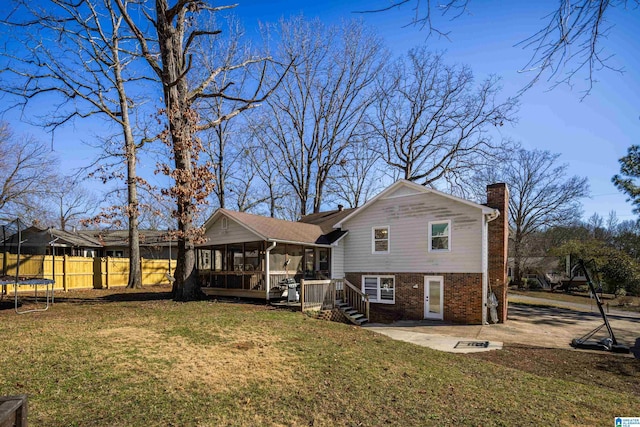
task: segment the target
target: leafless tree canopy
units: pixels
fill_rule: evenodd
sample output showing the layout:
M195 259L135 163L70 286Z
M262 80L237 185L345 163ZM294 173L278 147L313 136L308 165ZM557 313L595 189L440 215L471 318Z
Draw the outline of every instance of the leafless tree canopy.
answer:
M7 123L0 123L0 220L5 221L12 220L19 216L26 220L36 219L40 205L40 199L46 197L54 184L57 161L48 146L29 136L15 136Z
M267 101L268 108L263 112L261 124L255 125L253 134L259 144L270 149L271 154L269 160L286 182L290 191L296 198L295 203L301 215L320 210L327 182L335 166L344 160L345 151L355 140L362 139L362 123L368 107L373 100L372 83L380 70L383 51L381 41L366 28L356 21L345 22L339 27L326 27L317 20L307 21L300 17L280 22L275 37L281 45L273 56L283 63L294 63L279 88Z
M580 199L589 195L588 178L576 176L567 176L568 164L558 164L559 154L553 154L548 151L519 149L514 151L512 159L475 177L478 183L506 182L510 191L509 208L509 218L512 229L513 255L515 259L515 269L514 276L517 283L520 279L522 262L526 255L524 249L533 233L555 226L570 224L576 222L581 216Z
M146 102L148 94L139 87L150 80L150 74L141 72L134 64L141 54L135 39L125 24L121 13L111 0L91 0L78 2L63 0L49 0L41 7L25 0L19 0L14 2L15 8L3 22L17 40L15 52L5 52L9 65L1 71L8 77L8 84L2 88L17 102L12 107L18 107L26 112L28 107L40 108L43 104L51 106L35 122L52 131L76 119L98 116L119 127L117 158L126 164L126 173L122 176L127 188L127 204L118 211L126 215L129 226L130 264L129 287L138 288L142 286L139 253L138 217L139 213L137 186L141 182L136 170L138 150L151 139L142 132L135 133L134 113ZM131 2L127 0L122 5L126 9ZM103 158L109 158L107 146ZM108 212L102 218L111 217ZM111 177L119 176L112 172Z
M210 162L202 162L203 145L198 133L214 127L256 106L266 98L274 86L265 89L263 82L264 71L269 63L266 57L248 57L232 63L223 58L213 67L198 67L198 60L202 54L201 48L217 38L221 31L214 18L220 13L236 5L214 6L199 0L182 0L170 5L168 0L156 0L152 8L139 3L134 11L129 9L123 0L114 0L129 30L134 36L147 66L159 81L163 96L166 131L160 137L171 150L171 161L159 165L159 170L170 178L175 184L165 193L176 201L175 215L177 222L178 256L173 293L176 300L189 300L197 297L197 286L194 243L201 237L202 231L195 223L198 207L207 200L215 181ZM229 89L233 82L222 82L221 77L227 73L256 64L263 70L247 94L240 95ZM231 109L216 117L203 118L202 109L211 99L222 99L236 102ZM156 31L150 39L148 32L149 27ZM224 56L226 52L215 51ZM238 59L232 55L231 60Z
M245 94L233 90L234 79L225 77L252 64L264 70L269 62L263 57L242 57L229 44L217 50L207 48L214 46L221 32L213 17L235 5L215 6L199 0L141 2L137 0L50 0L44 8L25 0L16 0L16 9L6 15L2 23L15 30L17 50L4 52L7 65L2 71L8 82L2 89L17 100L11 107L25 108L41 96L52 105L52 111L39 123L52 130L76 118L92 116L99 113L122 127L123 153L128 162L126 178L129 187L127 212L130 230L137 230L138 201L136 184L140 182L135 171L137 150L145 143L159 139L167 144L171 157L160 162L158 170L167 175L174 185L164 193L176 201L175 215L178 224L179 256L174 293L177 299L189 299L195 296L193 244L199 235L199 228L194 225L198 206L209 196L214 182L210 164L201 158L202 144L197 133L217 126L260 103L267 95L260 75ZM131 115L143 100L163 96L164 106L156 116L156 126L135 133ZM211 100L231 101L230 107L205 116L204 112L211 113ZM130 242L136 241L135 234L130 233ZM133 263L130 277L136 277ZM209 58L202 56L208 49Z
M494 161L502 151L502 141L493 142L489 130L513 121L517 103L514 99L499 100L499 80L495 77L490 77L476 86L471 70L464 66L448 66L441 55L431 53L423 48L411 50L406 58L401 58L391 66L379 83L379 91L375 105L375 112L370 122L376 136L381 142L383 159L404 178L425 185L444 179L451 184L458 183L474 170Z
M640 0L560 0L557 8L551 11L543 20L543 26L534 34L516 45L531 51L531 58L521 71L530 73L533 77L522 90L527 90L543 78L554 87L561 83L572 84L578 78L584 78L586 82L583 98L589 94L596 80L597 72L604 69L622 70L611 67L610 60L613 54L605 50L602 45L613 26L607 19L615 8L625 8L631 13L637 13ZM446 29L447 22L470 12L474 3L470 6L471 0L447 0L440 2L433 2L429 0L395 0L380 7L373 7L369 10L361 11L367 13L383 12L395 8L406 7L412 10L408 25L416 25L431 34L448 37L450 30ZM476 7L483 7L479 2Z
M377 193L382 190L385 171L385 166L380 154L380 150L375 147L375 142L370 138L352 142L345 152L344 160L338 163L328 182L329 197L335 205L342 204L350 208L355 208L361 206Z

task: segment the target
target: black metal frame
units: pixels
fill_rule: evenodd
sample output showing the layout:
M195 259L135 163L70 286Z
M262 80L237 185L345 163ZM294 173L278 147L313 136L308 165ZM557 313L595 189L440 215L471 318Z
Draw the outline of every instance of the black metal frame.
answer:
M603 324L579 338L574 339L571 344L574 348L611 351L619 353L629 353L629 347L619 344L610 325L607 315L604 310L600 299L589 274L586 264L583 259L578 259L577 265L571 269L573 277L574 270L579 269L583 271L591 293L596 301L600 313L603 320ZM591 339L594 335L600 331L605 326L610 337L596 341ZM593 260L589 262L594 264Z

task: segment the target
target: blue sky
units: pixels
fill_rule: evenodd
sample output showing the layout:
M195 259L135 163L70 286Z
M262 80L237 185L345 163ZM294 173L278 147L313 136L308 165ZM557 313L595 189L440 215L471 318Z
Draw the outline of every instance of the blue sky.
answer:
M583 201L585 219L596 212L605 217L614 209L621 220L638 218L631 211L631 206L611 182L611 177L619 171L618 159L626 154L627 147L638 142L640 131L640 10L617 9L609 16L609 23L614 25L603 47L615 56L608 62L611 66L625 69L623 74L605 69L597 75L598 82L590 95L581 101L582 92L587 86L579 77L574 87L560 86L550 91L550 85L543 81L522 96L518 123L501 129L502 135L519 142L527 149L538 148L561 154L560 161L569 164L569 174L589 177L592 197ZM514 46L540 29L546 15L555 9L558 3L554 1L527 2L493 1L471 1L465 14L454 20L442 19L438 21L439 28L449 31L449 40L435 36L427 37L426 32L414 27L405 27L413 13L410 6L375 14L353 14L354 11L384 7L389 1L263 2L256 0L239 1L238 11L250 33L257 20L272 21L282 16L301 13L308 17L319 16L324 22L334 22L343 18L360 17L383 37L394 55L399 55L412 47L425 44L432 50L446 50L446 61L470 65L479 80L492 73L502 76L505 96L515 94L532 78L530 74L517 72L527 64L531 51Z
M615 25L603 47L615 55L610 61L611 65L626 70L623 74L607 70L597 73L598 82L590 95L581 102L581 91L587 86L578 79L573 89L561 86L549 91L549 84L542 82L522 96L518 123L500 128L501 135L519 141L526 149L539 148L561 154L561 161L569 164L569 173L589 177L592 198L583 200L585 218L596 212L606 217L610 210L615 210L620 220L636 218L624 196L611 184L611 177L620 170L618 160L632 143L640 143L640 57L638 50L640 35L640 10L618 9L609 18L610 23ZM308 18L318 17L326 23L358 17L376 29L394 56L401 55L410 48L425 44L432 50L446 50L446 62L469 64L479 80L490 74L502 75L505 96L516 94L532 76L518 72L527 62L532 52L514 46L540 28L545 22L542 18L558 6L556 1L525 2L495 1L470 1L467 13L455 20L441 19L437 22L440 28L450 31L449 40L435 36L428 38L426 32L414 27L405 27L413 13L409 6L383 13L359 15L352 12L386 6L389 0L359 1L277 1L240 0L236 12L243 22L248 35L256 34L258 21L269 22L301 12ZM92 139L91 123L78 122L56 133L53 147L62 160L63 168L82 166L93 158L94 153L79 141ZM5 116L18 132L25 131L47 140L52 138L40 130L17 122L16 115Z

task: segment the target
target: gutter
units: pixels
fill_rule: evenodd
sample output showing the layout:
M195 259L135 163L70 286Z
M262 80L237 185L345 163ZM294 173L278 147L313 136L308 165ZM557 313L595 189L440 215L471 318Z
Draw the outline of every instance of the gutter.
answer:
M487 219L487 223L492 221L496 219L500 216L500 214L499 210L495 209L494 209L492 213L488 214L485 214L485 215Z
M267 242L273 242L274 244L277 242L287 244L292 244L305 246L309 246L327 248L331 248L333 244L320 244L308 242L291 241L287 240L277 239L266 239Z

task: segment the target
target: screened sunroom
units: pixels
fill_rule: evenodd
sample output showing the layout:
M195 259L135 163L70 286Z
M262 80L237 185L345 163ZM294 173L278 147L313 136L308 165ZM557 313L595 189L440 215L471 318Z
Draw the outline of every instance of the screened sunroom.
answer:
M287 221L220 209L207 221L206 228L207 243L200 245L196 250L196 263L200 285L204 293L208 295L276 299L285 279L292 279L298 283L303 279L327 279L332 277L332 245L318 226L309 224Z

